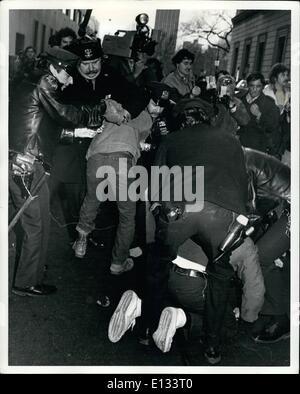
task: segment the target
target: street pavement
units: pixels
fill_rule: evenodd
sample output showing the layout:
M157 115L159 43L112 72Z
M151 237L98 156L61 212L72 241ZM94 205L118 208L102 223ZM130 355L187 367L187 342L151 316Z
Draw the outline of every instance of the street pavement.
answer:
M98 225L99 229L95 235L98 245L89 244L88 253L84 259L75 259L62 217L52 220L48 265L45 282L56 285L58 289L57 293L48 297L23 297L9 293L9 365L20 366L180 366L188 368L190 366L209 366L203 356L200 343L186 343L179 332L175 338L170 352L163 354L154 345L146 346L138 343L138 323L135 329L126 333L118 343L114 344L109 341L107 334L109 320L123 292L128 289L135 289L139 294L143 289L143 275L145 264L143 257L135 259L135 266L132 271L116 277L109 274L110 256L115 230L115 214L112 221L108 210ZM290 341L286 340L270 345L256 344L249 335L249 327L238 322L233 329L232 335L227 338L223 345L221 366L289 366ZM16 248L13 232L10 236L10 282L11 284ZM111 305L106 308L97 305L96 301L100 293L110 293ZM189 247L189 253L193 254Z

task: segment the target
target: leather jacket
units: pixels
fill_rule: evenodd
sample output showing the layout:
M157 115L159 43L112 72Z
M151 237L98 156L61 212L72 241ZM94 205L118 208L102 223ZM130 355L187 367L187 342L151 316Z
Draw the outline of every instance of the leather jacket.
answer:
M278 204L280 201L284 200L290 203L290 168L274 157L262 152L248 148L243 148L246 167L248 175L249 207L251 213L255 213L257 210L257 202L261 200L268 200L272 203Z
M51 160L52 153L55 145L58 143L62 127L70 128L81 127L99 127L102 123L102 116L106 109L106 103L102 100L94 106L88 105L77 106L62 104L59 100L61 92L60 86L57 80L50 74L45 74L36 85L26 81L20 85L13 95L10 107L10 148L22 153L29 152L35 155L43 155Z

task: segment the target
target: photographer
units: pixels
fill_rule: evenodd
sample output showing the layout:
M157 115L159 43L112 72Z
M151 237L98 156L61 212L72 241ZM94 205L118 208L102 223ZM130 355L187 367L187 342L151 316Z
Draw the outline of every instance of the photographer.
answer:
M179 96L175 88L174 89L163 83L153 81L147 84L147 90L151 98L159 110L152 126L150 135L145 139L146 149L142 153L141 162L149 171L154 160L156 152L159 146L169 133L173 131L174 127L172 120L172 111L177 100L179 100Z
M195 85L195 77L192 70L192 66L195 57L193 53L192 53L186 49L182 49L178 51L172 59L172 63L173 63L175 67L175 71L172 72L161 81L171 87L176 88L181 97L188 95L191 93Z
M215 99L213 100L213 104L216 109L216 103L222 103L229 112L231 116L231 120L227 125L227 129L236 135L239 128L248 124L250 118L243 103L235 94L236 84L233 76L221 74L217 81L217 89Z

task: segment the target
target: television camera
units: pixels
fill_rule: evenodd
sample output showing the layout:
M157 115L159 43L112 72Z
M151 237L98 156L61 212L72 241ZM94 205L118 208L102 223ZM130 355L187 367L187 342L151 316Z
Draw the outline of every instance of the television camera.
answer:
M105 35L103 39L102 47L105 54L134 59L134 60L138 60L139 56L139 53L145 53L151 57L154 53L157 42L154 40L152 40L150 33L150 29L147 24L149 20L148 14L143 13L138 15L135 19L136 23L136 31L131 31L119 30L113 35Z

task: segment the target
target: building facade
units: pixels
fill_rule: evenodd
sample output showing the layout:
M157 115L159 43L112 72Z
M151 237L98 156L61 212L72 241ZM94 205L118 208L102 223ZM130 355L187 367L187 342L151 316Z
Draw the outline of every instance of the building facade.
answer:
M238 80L246 78L248 74L255 71L260 72L267 78L273 64L280 62L290 68L291 58L291 33L291 12L287 10L238 10L236 16L232 19L233 27L231 39L231 46L228 63L229 70L234 77Z
M179 22L180 10L160 10L156 10L155 25L154 30L152 34L152 38L158 42L155 53L156 57L163 63L164 67L164 73L168 74L173 68L171 61L171 59L175 52L177 37Z
M79 25L84 18L85 10L80 9L69 10L71 9L61 10L54 10L29 9L25 10L10 10L9 15L9 55L13 57L28 46L32 46L36 49L37 53L43 52L47 48L49 37L62 28L68 27L74 30L77 35Z

